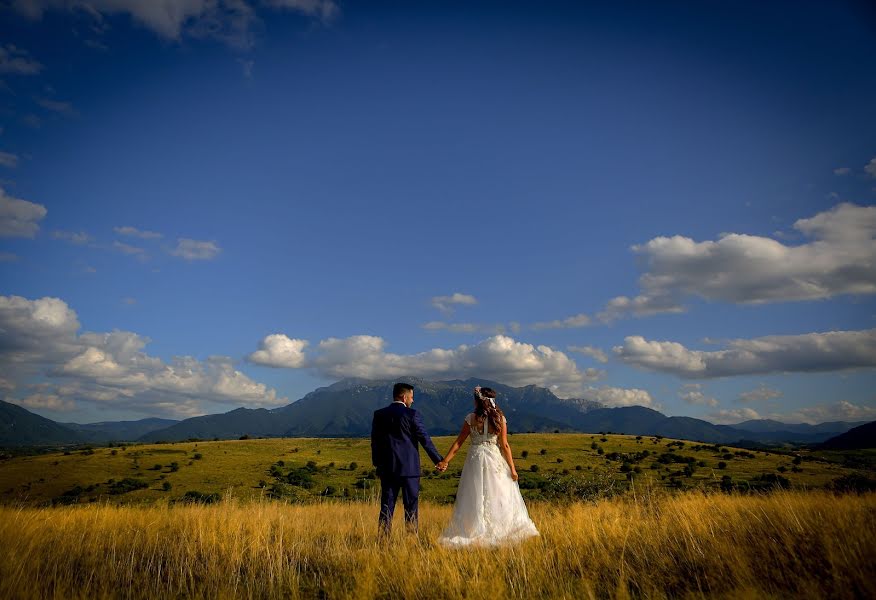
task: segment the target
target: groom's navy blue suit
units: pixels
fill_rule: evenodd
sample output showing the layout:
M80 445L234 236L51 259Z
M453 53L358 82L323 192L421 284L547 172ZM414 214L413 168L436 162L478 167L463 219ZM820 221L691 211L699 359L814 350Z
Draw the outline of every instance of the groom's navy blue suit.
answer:
M398 495L401 490L405 511L405 521L409 528L416 530L418 513L418 499L421 468L418 444L422 445L425 450L434 463L440 462L443 458L435 447L423 424L421 416L415 409L409 408L402 402L395 401L388 406L374 412L371 436L372 462L381 481L381 507L379 521L380 531L389 532Z

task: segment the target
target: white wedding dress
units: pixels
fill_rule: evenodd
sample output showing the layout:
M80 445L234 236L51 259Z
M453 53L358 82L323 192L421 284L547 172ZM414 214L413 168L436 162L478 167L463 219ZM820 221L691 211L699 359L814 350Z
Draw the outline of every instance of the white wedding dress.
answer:
M489 546L516 541L540 534L530 518L517 482L512 479L510 469L497 444L497 434L488 432L488 425L485 418L482 431L478 431L475 416L472 412L464 419L471 429L469 450L461 474L451 520L437 540L440 544L448 547Z

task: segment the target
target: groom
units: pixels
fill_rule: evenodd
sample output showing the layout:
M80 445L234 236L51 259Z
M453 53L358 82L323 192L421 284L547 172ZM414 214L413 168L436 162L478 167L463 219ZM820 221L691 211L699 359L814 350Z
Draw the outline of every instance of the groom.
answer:
M443 460L425 429L420 414L412 408L414 387L405 383L395 383L393 390L393 402L388 406L374 412L371 436L372 460L381 482L381 506L379 518L379 534L383 536L389 534L396 503L400 490L403 498L405 523L409 532L416 533L418 525L418 498L421 470L418 442L436 465Z

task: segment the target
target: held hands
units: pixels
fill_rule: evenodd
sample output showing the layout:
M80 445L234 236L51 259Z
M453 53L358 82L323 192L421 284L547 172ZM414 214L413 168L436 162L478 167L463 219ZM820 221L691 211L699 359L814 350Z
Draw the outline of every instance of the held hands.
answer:
M442 460L436 464L436 469L440 472L444 472L448 468L448 464L446 460Z

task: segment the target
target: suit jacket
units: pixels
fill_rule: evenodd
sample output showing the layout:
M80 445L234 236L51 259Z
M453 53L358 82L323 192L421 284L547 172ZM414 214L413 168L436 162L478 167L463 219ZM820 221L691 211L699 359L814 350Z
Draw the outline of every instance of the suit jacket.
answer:
M388 406L375 411L373 416L371 438L372 462L379 476L393 475L405 477L420 476L421 470L418 444L422 445L429 456L436 464L444 458L436 449L422 422L422 418L415 409L409 408L402 403L394 402Z

